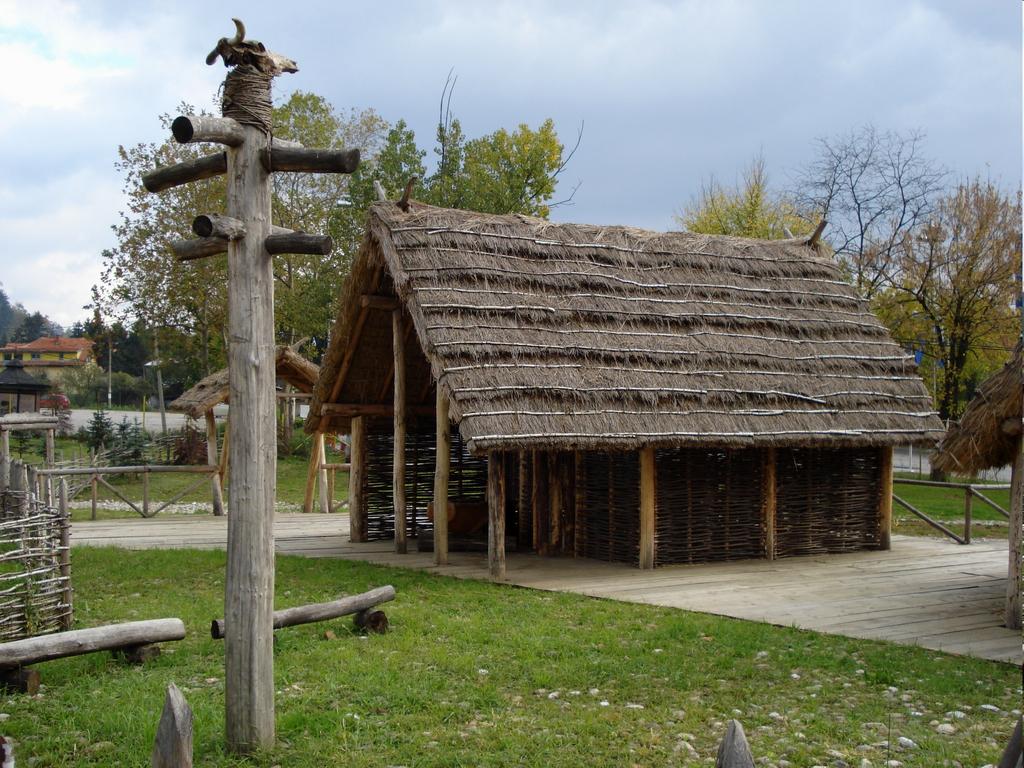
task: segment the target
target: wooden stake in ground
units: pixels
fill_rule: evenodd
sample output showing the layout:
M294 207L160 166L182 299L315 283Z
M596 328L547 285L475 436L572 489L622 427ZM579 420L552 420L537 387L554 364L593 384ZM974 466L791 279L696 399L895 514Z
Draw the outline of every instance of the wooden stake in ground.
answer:
M168 685L164 706L158 726L151 762L152 768L193 768L193 715L191 709L178 688L172 683Z

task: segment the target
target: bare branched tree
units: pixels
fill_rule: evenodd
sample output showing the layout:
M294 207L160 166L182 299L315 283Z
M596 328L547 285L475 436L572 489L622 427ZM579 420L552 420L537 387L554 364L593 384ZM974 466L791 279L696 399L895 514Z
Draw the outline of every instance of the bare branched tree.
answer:
M895 272L898 266L897 254L905 237L920 224L928 220L946 183L947 171L925 156L923 150L924 134L918 130L902 134L890 131L882 132L870 125L844 136L818 139L818 157L799 172L792 195L799 209L820 211L830 224L826 235L861 294L870 299L886 284L898 278Z

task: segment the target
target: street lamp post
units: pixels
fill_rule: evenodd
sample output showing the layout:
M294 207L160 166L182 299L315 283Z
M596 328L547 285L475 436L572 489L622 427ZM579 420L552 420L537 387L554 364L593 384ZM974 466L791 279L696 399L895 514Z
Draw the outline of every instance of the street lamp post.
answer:
M108 338L108 380L107 403L108 410L112 408L112 354L114 350L114 346L112 342L112 338Z

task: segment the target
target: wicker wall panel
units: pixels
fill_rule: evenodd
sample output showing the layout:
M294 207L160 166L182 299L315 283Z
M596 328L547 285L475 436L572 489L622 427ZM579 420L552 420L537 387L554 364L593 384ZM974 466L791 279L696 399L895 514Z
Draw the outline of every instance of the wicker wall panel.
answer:
M777 494L776 557L826 553L835 553L877 548L879 544L878 513L880 491L880 458L878 449L778 449L777 454Z
M406 436L406 493L408 536L416 538L430 538L433 534L433 524L427 517L427 509L432 500L436 445L435 425L433 419L409 420ZM392 487L393 427L387 420L367 423L367 468L364 490L367 512L367 540L390 539L394 537L394 520ZM449 494L453 500L479 502L486 500L486 459L471 456L457 430L453 430Z
M765 534L762 512L762 452L758 450L694 449L664 449L655 452L657 480L655 565L698 563L763 557Z
M639 459L637 452L582 452L578 456L582 464L576 482L582 482L580 496L583 506L576 520L575 540L577 548L576 555L602 560L624 562L637 565L639 561Z

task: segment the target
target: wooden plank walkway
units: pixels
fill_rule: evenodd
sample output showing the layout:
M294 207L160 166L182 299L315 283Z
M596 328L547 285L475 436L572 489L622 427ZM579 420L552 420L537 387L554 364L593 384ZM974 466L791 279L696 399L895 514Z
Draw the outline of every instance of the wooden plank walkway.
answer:
M691 610L860 638L883 640L1017 664L1022 663L1021 634L1001 627L1008 556L1005 541L984 541L964 546L936 538L893 536L893 551L793 558L774 561L744 561L693 566L673 566L646 572L619 564L511 553L508 557L507 582L526 587ZM280 553L361 560L388 566L415 568L460 578L487 579L485 554L451 553L449 566L436 568L429 553L393 554L391 541L353 544L348 540L346 515L278 515L275 521L276 548ZM226 518L199 516L74 523L72 545L109 545L130 548L225 548Z

